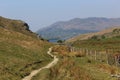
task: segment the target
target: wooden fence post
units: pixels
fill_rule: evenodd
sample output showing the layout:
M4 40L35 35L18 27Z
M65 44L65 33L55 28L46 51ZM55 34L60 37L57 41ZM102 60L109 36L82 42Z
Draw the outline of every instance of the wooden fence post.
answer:
M106 62L108 65L108 54L109 54L107 49L106 52Z
M95 56L95 60L97 60L97 56L96 49L94 52Z

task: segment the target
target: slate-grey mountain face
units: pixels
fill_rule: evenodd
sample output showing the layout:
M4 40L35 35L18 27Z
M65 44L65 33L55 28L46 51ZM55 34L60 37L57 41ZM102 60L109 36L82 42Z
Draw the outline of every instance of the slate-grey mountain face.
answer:
M47 39L67 39L76 35L86 33L99 31L104 29L107 28L114 26L120 26L120 18L102 18L92 17L90 18L82 18L84 19L77 18L67 21L63 21L57 22L43 29L41 29L38 31L37 32L38 34Z

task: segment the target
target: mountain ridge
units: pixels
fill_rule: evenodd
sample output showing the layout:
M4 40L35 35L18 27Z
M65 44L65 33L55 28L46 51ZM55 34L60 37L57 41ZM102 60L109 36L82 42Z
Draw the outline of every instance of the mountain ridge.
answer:
M104 29L109 28L113 26L120 26L120 18L112 18L96 17L91 17L87 18L76 18L66 21L62 21L54 23L51 25L45 28L39 30L36 32L44 38L48 39L57 38L59 35L59 39L67 39L77 35L91 32L96 32Z

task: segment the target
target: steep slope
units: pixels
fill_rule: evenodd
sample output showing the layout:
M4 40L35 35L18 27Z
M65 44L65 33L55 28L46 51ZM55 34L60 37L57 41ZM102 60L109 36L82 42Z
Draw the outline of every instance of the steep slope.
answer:
M44 37L44 38L51 39L57 38L58 39L67 39L72 37L76 35L90 32L94 32L102 30L112 26L120 26L120 18L100 18L92 17L90 18L82 18L84 19L77 18L67 21L65 21L57 22L43 29L38 30L37 33Z
M20 80L25 76L29 75L31 71L39 68L49 63L51 60L50 56L46 54L46 53L51 45L51 44L45 41L43 41L37 38L33 34L35 33L29 33L29 30L26 31L26 27L24 30L22 25L21 27L17 22L12 22L16 25L14 26L14 25L8 26L9 25L10 25L11 19L10 22L7 18L8 21L4 25L7 25L5 26L3 26L3 24L0 23L0 25L3 27L0 27L0 80ZM20 30L18 31L17 32L18 28L16 30L16 27L19 27ZM0 21L0 22L4 22L5 21ZM17 24L20 26L16 26ZM27 33L29 34L26 34Z
M19 20L14 20L6 18L0 16L0 27L2 27L6 29L16 31L24 34L27 35L34 37L36 37L36 34L31 31L30 32L29 25L23 21Z

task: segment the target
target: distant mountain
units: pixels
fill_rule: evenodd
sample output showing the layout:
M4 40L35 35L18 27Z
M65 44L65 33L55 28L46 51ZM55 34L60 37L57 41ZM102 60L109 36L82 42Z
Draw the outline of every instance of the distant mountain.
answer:
M81 19L82 18L77 18L67 21L63 21L57 22L45 28L38 30L37 33L43 37L47 39L67 39L80 34L92 32L96 32L110 27L115 26L120 26L120 18L102 18L93 17L89 18L85 18Z

